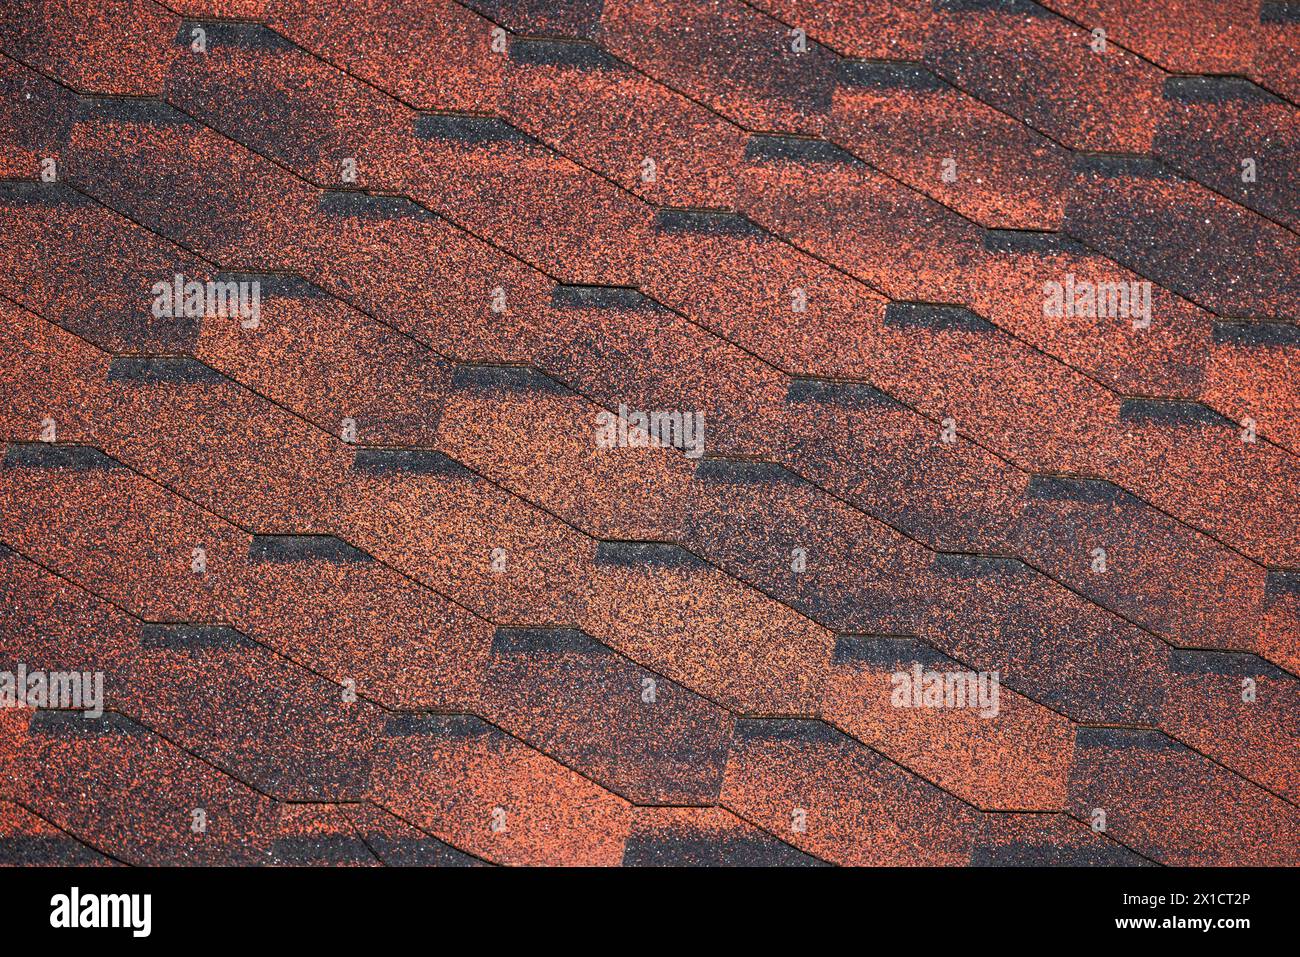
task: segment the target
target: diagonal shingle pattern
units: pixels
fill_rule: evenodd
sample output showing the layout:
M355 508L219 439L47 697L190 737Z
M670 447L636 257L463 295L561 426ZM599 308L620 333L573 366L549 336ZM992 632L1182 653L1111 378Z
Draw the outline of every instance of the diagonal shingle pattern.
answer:
M0 707L0 863L378 865L1227 865L1300 863L1300 72L1300 4L1275 0L898 0L869 4L824 0L358 0L327 10L306 0L40 0L0 14L0 670L103 673L104 713ZM911 672L998 674L997 708L898 707L894 688ZM157 315L154 288L174 278L257 286L258 315ZM592 438L631 410L687 410L705 422L703 450ZM1046 309L1052 283L1145 290L1150 315Z

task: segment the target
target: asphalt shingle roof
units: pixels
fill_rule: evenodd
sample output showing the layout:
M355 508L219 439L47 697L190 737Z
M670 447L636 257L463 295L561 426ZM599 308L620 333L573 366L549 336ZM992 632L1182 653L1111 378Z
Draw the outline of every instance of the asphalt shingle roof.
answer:
M38 0L0 10L0 671L103 673L105 715L0 707L0 863L585 864L1300 864L1300 4L1273 0L582 0L371 0L325 5L299 0ZM997 707L936 706L896 693L906 677L997 673ZM174 282L246 284L258 308L157 311ZM669 421L662 444L637 428Z

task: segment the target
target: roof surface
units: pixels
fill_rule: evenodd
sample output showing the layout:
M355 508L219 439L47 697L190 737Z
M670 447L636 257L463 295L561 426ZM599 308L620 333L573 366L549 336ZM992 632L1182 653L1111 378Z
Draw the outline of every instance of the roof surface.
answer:
M88 719L58 700L0 710L0 863L584 864L1293 864L1300 852L1300 4L1270 0L608 0L370 0L324 5L298 0L35 0L0 12L0 693L23 673L102 675L104 716ZM197 281L194 310L155 307Z

